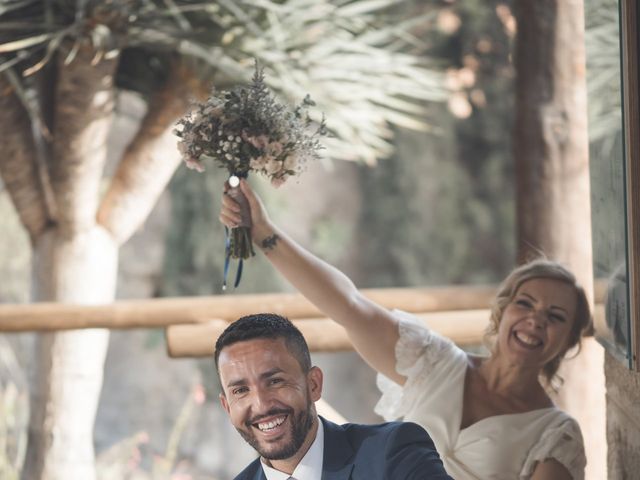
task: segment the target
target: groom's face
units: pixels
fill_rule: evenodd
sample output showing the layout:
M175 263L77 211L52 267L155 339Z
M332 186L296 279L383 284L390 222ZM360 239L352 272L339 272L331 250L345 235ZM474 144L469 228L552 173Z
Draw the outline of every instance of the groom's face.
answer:
M233 344L224 348L219 355L218 366L223 392L220 399L234 426L245 440L264 458L271 460L284 460L294 457L302 449L306 451L315 437L317 419L314 404L320 397L322 384L322 372L315 366L306 375L297 359L288 350L284 339L254 339Z

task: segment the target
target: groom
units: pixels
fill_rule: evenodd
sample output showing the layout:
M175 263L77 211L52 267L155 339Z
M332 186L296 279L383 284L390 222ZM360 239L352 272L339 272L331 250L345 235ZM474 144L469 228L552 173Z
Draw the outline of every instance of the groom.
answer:
M395 422L376 425L347 424L339 426L318 416L313 403L321 398L323 375L319 368L312 366L307 344L300 331L287 319L275 314L257 314L241 318L228 327L216 342L215 361L222 388L220 399L234 426L245 440L261 455L237 476L235 480L284 480L292 478L296 480L400 479L451 480L445 471L432 441L424 429L416 424Z

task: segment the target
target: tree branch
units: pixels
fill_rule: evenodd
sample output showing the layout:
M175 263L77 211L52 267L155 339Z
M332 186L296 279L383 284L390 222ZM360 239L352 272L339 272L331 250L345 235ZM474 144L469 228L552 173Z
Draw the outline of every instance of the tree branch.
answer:
M118 62L117 58L98 58L95 49L87 45L83 45L72 63L64 65L65 55L59 55L58 74L55 97L53 156L51 171L51 182L57 205L57 218L60 228L69 231L87 230L94 225L99 196L100 181L106 157L107 138L114 110L114 77Z
M0 131L4 133L0 137L0 175L16 209L20 219L33 241L38 235L44 231L50 220L45 203L38 173L36 153L29 116L13 88L4 75L0 75Z
M126 150L103 200L98 213L98 222L110 231L119 244L124 243L145 220L172 176L180 161L180 157L176 147L176 137L171 133L175 122L188 109L190 97L201 97L207 93L204 85L185 64L178 62L171 70L171 74L165 85L155 93L149 103L149 107L138 131Z

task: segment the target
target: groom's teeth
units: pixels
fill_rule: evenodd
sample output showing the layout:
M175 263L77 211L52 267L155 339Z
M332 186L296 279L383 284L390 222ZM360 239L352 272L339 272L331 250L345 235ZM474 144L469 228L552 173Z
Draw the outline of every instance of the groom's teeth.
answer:
M257 423L258 428L262 431L267 431L275 428L283 423L285 419L285 417L281 417L269 422Z

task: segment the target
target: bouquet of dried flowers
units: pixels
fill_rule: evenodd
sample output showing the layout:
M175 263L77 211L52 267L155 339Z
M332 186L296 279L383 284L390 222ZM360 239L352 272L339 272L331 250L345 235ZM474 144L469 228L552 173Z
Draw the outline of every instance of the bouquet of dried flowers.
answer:
M238 186L240 178L246 178L250 172L256 172L268 177L274 186L279 186L291 176L301 173L307 161L318 159L322 148L319 138L327 133L324 119L319 123L312 121L308 113L308 108L316 104L307 95L301 103L293 108L278 102L266 84L263 71L256 62L255 72L251 84L226 91L214 92L205 102L195 104L189 113L179 121L175 133L179 138L178 147L186 166L202 173L206 162L210 161L229 172L229 192L243 207L243 221L227 235L225 271L225 285L229 258L240 259L236 281L236 287L241 276L242 260L254 255L250 234L251 223L246 202Z

